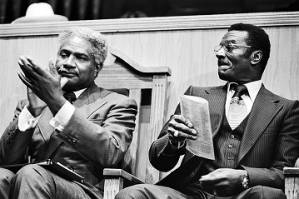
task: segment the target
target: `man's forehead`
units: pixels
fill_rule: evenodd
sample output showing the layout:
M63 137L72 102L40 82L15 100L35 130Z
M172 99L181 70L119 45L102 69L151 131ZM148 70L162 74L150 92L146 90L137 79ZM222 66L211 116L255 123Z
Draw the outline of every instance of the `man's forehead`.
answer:
M223 42L239 43L243 43L245 42L246 44L246 40L248 37L248 32L246 31L241 31L231 30L233 31L229 31L223 36L222 41Z
M84 54L88 54L92 52L92 49L90 43L84 39L76 36L73 36L66 39L62 42L60 46L60 50L68 50L74 52L82 53Z

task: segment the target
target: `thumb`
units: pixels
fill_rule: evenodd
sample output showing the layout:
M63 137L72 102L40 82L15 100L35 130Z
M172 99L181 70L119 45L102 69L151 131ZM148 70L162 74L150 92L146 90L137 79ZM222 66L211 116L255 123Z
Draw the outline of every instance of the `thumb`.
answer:
M49 66L48 64L49 68L50 74L54 76L55 77L59 77L59 75L56 68L53 60L50 60L49 62Z
M53 60L50 60L49 63L49 71L52 76L56 79L57 79L59 83L61 80L61 76L59 75Z

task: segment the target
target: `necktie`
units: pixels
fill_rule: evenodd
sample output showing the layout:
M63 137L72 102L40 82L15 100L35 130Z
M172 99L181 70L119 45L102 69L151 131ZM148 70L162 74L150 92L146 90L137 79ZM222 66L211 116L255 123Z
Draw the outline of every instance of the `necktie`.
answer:
M228 113L228 118L227 118L230 125L233 130L244 120L247 114L247 109L245 104L242 98L240 97L244 94L248 93L246 86L242 85L232 85L232 89L236 90L232 97L229 108Z
M75 101L76 100L76 96L74 92L67 92L62 95L65 97L66 101L67 100L71 103Z

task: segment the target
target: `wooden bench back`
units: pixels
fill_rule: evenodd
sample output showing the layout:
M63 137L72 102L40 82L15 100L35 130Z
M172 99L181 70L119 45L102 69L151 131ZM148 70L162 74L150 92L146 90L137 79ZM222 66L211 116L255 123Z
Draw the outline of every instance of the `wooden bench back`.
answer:
M132 142L124 160L125 164L124 167L130 168L132 174L149 183L152 183L158 180L159 176L159 172L150 165L148 158L148 150L150 145L157 137L165 121L166 94L168 83L168 77L170 74L170 69L167 67L141 67L136 63L119 51L112 49L109 63L105 65L96 80L96 82L99 86L127 94L132 98L135 99L138 105L138 113L136 121L136 128L134 133Z

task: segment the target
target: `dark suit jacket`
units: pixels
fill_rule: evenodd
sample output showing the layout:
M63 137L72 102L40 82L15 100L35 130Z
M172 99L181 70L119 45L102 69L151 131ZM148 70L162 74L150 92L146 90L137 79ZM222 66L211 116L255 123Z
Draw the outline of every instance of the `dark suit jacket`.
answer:
M245 130L242 139L238 156L238 167L246 169L248 172L251 186L260 185L283 188L284 183L282 169L285 166L292 166L299 154L299 102L285 99L274 94L262 86L254 102L248 122ZM184 189L189 184L193 181L198 180L199 176L207 172L203 169L208 161L194 156L188 151L183 148L177 149L170 145L167 130L168 124L166 124L163 129L158 139L152 143L149 154L152 165L162 171L167 171L173 168L177 162L180 155L185 155L182 165L159 183L171 187ZM202 97L208 100L213 136L218 133L222 123L225 112L226 86L204 88L196 87L190 87L185 94Z
M28 149L34 161L42 161L54 155L54 160L58 161L70 168L84 177L86 182L101 189L102 171L103 167L117 167L119 166L132 139L132 134L135 127L135 117L137 113L137 107L135 101L125 96L98 87L94 84L89 88L85 90L73 104L77 108L65 128L62 132L54 131L53 127L48 122L53 116L48 107L43 111L36 127L36 128L21 133L17 128L18 116L24 106L27 102L23 101L17 105L14 118L5 131L0 141L0 165L7 164L25 163Z

